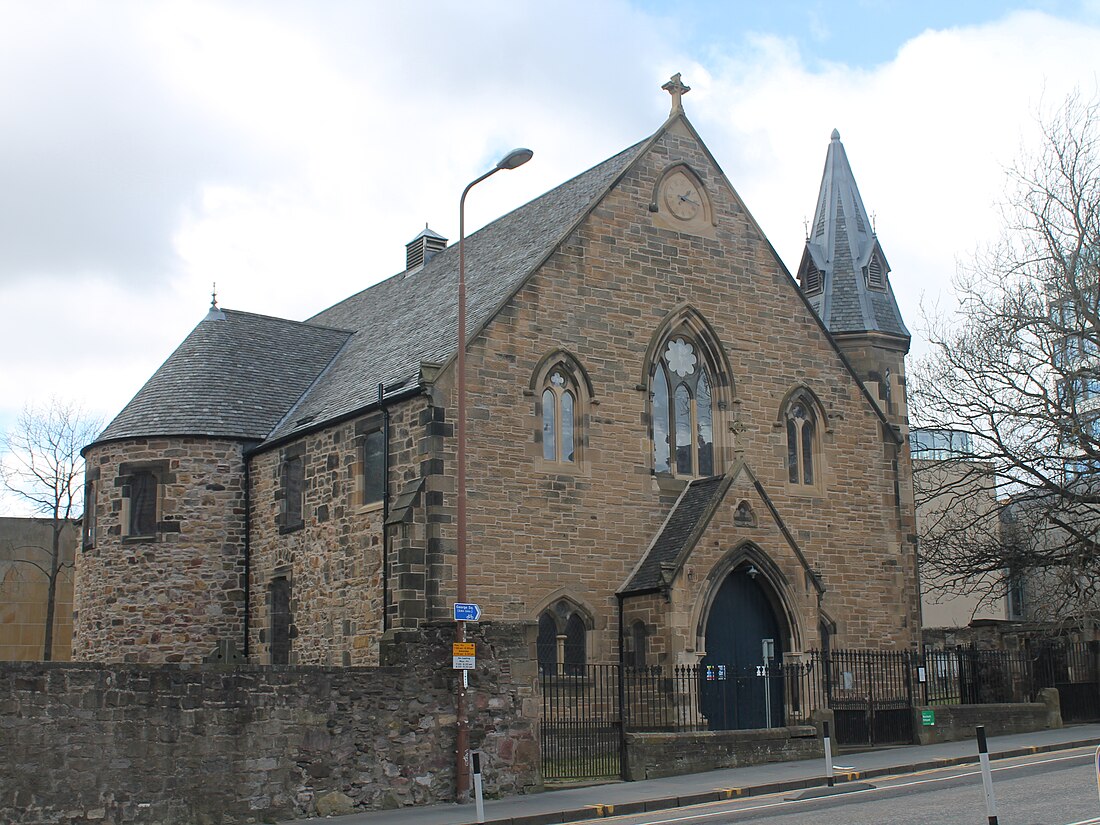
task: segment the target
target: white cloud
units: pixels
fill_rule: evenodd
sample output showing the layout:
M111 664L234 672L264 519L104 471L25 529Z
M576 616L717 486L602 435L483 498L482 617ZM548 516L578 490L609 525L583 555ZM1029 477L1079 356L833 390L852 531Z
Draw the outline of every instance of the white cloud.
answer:
M177 2L66 5L66 15L50 15L41 4L0 4L0 226L0 303L18 309L0 331L0 383L0 421L27 401L57 393L76 396L107 417L115 413L204 314L212 280L225 307L304 318L403 267L404 245L427 223L453 240L457 234L457 201L463 185L511 147L528 144L536 152L533 163L481 186L469 201L468 225L475 228L653 132L667 115L668 100L658 86L677 70L694 90L684 101L689 115L790 268L798 265L805 219L811 218L830 131L839 127L869 211L874 212L906 318L916 328L921 290L940 291L954 272L955 262L996 230L993 201L1001 192L1002 168L1033 133L1033 114L1043 100L1058 101L1075 83L1092 93L1100 61L1098 29L1034 13L1012 15L996 23L922 34L905 45L894 60L866 71L832 63L810 70L790 39L762 36L721 55L690 50L678 22L637 11L625 2L508 5L482 0L463 4Z

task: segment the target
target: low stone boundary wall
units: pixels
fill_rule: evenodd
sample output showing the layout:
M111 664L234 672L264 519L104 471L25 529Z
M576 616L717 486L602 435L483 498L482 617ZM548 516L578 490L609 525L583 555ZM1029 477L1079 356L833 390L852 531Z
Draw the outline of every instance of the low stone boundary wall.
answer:
M823 745L813 725L780 727L771 729L685 733L626 733L627 779L638 780L687 774L716 769L824 757Z
M374 668L0 663L0 823L195 823L229 825L453 800L455 731L454 672L450 668L451 628L439 626L400 646L402 665ZM482 625L471 634L478 643L478 668L471 680L471 747L482 749L485 789L490 796L520 793L539 787L535 673L521 632Z
M919 744L925 745L943 742L974 739L976 725L984 725L988 736L1022 733L1063 727L1057 689L1047 688L1040 691L1038 703L975 704L957 705L935 705L914 708L914 723ZM923 724L922 713L932 711L935 721L933 725Z

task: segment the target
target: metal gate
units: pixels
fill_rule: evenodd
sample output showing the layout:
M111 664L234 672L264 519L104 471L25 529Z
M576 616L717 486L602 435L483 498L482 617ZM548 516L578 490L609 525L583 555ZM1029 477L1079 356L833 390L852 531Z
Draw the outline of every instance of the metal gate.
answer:
M833 711L838 745L847 747L912 744L914 740L913 723L913 658L908 651L868 651L836 650L822 655L827 706Z
M1067 642L1058 640L1051 642L1040 647L1035 658L1036 679L1038 684L1056 688L1059 693L1062 717L1064 722L1091 722L1100 720L1100 642Z
M540 671L543 709L540 733L543 778L548 781L570 781L622 777L622 737L619 698L620 667L616 664L566 664Z

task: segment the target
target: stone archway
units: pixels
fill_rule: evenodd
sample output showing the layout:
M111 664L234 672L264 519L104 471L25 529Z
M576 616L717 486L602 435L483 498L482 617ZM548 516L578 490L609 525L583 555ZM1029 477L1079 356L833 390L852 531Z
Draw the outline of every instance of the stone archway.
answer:
M705 656L701 662L700 683L700 704L711 730L777 727L784 724L783 656L791 636L787 619L777 592L767 576L747 558L734 567L720 583L712 599L705 624Z

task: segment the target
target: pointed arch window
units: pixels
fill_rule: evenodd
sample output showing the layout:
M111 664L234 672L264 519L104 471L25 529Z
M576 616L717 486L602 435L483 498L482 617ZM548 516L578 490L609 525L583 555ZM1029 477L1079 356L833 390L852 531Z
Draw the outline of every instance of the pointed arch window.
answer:
M539 615L536 649L539 672L544 676L562 675L579 677L584 676L588 657L587 644L587 634L592 625L591 621L571 600L561 599Z
M785 418L787 449L788 483L809 486L815 485L817 474L816 459L818 436L818 425L813 406L806 398L796 397L787 407Z
M711 379L708 368L700 356L698 344L688 335L675 335L664 344L651 372L651 409L653 433L653 464L655 472L686 476L709 476L715 474L714 421L714 403Z
M539 425L536 441L540 444L541 456L544 461L562 464L580 464L584 439L583 428L585 420L584 410L589 402L590 387L582 368L569 354L559 352L544 360L542 367L536 371L531 388L537 396L536 412Z
M542 393L542 428L543 458L548 461L571 463L575 461L576 455L575 447L576 443L575 422L576 397L561 370L555 370L550 374L549 385Z

